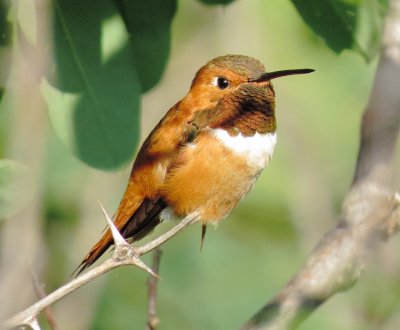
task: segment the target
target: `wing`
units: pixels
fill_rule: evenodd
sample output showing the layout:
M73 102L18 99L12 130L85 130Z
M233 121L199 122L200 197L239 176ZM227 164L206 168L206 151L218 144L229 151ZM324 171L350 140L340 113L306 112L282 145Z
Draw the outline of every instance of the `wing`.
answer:
M194 139L197 133L198 129L191 119L194 115L180 108L178 102L164 117L157 125L143 144L134 163L127 187L114 218L114 223L125 239L130 238L135 241L142 238L151 232L161 221L159 216L163 209L167 206L163 200L158 197L158 192L163 184L168 166L175 154L183 144ZM113 244L113 240L110 229L107 229L100 240L95 244L77 268L78 274L91 265Z

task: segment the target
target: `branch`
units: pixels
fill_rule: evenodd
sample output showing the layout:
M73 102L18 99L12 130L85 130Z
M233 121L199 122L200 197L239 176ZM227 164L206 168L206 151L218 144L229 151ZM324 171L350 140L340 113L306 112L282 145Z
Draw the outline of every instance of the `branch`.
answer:
M153 276L158 277L156 273L140 260L141 256L155 249L167 241L174 236L180 231L191 224L195 223L198 218L198 214L192 214L186 217L167 232L142 246L138 247L134 247L128 244L122 237L109 217L101 205L101 207L113 234L115 249L111 257L107 259L98 266L93 268L87 272L82 274L68 283L59 288L44 298L40 300L23 311L13 316L4 323L2 327L8 329L26 325L32 327L32 324L36 322L37 315L44 309L84 285L92 281L107 272L117 267L124 265L133 265L144 270Z
M294 329L319 306L333 295L352 286L361 275L368 255L380 239L388 238L399 230L400 216L400 195L394 192L392 185L393 177L395 149L399 134L400 122L400 95L399 91L400 81L400 34L396 32L400 23L400 0L392 0L386 21L381 55L369 103L363 115L361 133L361 141L356 168L352 185L344 201L341 214L338 219L338 225L326 233L316 246L301 269L274 298L270 301L243 326L242 330L269 329Z
M158 277L150 276L147 283L148 287L148 318L147 323L146 330L155 330L159 324L160 321L157 315L156 308L157 295L157 291ZM162 252L158 247L153 253L153 259L152 270L156 273L158 273L161 256Z
M36 292L39 298L42 299L46 297L46 293L43 287L43 284L41 284L33 269L31 269L32 279L33 284ZM53 312L50 308L51 307L46 307L44 310L48 323L50 329L53 330L58 330L59 328L55 319Z

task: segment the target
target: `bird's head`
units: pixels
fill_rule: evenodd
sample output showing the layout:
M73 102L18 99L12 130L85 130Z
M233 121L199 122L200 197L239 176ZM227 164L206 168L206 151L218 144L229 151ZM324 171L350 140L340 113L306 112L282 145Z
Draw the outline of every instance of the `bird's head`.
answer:
M203 122L202 126L235 128L239 126L254 126L244 131L239 127L240 131L247 135L252 134L256 131L270 131L276 129L274 116L275 102L275 94L270 80L283 76L309 73L315 71L310 69L301 69L266 72L264 65L259 61L251 57L240 55L225 55L214 59L210 61L198 71L193 81L187 98L193 108L204 113L196 119ZM255 123L245 124L251 120ZM272 120L266 120L272 116Z

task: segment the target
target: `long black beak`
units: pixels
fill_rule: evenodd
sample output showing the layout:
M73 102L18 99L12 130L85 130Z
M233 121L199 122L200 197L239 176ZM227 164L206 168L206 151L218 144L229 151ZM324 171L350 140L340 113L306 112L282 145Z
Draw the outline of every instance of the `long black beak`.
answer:
M306 74L311 73L315 71L314 69L294 69L292 70L283 70L279 71L269 72L263 74L258 78L254 80L250 80L249 82L263 82L280 77L291 75L304 74Z

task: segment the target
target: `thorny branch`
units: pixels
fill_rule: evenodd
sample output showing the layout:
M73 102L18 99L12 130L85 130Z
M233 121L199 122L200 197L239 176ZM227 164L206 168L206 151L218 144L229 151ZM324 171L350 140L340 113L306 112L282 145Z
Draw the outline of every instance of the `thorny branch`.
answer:
M6 321L1 328L9 329L21 326L29 326L33 329L40 329L37 320L37 315L47 307L66 296L77 289L105 273L117 267L124 265L133 265L144 270L154 277L159 277L155 272L140 260L141 256L155 249L177 234L181 230L197 221L197 215L193 214L189 215L168 231L140 247L135 247L128 244L118 231L110 218L106 213L101 205L100 205L111 229L113 236L115 245L115 249L111 257L105 260L103 263L87 272L82 274L73 280L59 288L23 311L15 315Z
M353 182L349 192L345 198L337 226L326 233L311 253L303 267L287 284L284 288L243 326L242 330L269 329L294 329L319 306L334 294L350 287L360 277L370 250L375 247L379 240L388 238L399 230L400 220L400 195L392 188L395 150L400 128L400 34L398 33L400 25L400 0L392 0L386 20L380 59L369 103L363 115L361 131L361 142Z

